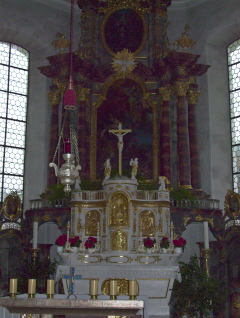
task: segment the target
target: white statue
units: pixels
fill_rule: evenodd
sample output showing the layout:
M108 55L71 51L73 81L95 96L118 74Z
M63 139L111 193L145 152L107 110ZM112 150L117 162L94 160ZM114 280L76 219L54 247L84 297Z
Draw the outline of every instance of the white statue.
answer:
M109 132L110 132L117 136L118 140L118 149L120 154L122 153L123 145L123 136L127 134L128 132L132 132L131 131L130 129L122 129L122 125L120 122L118 125L118 129L116 130L109 130Z
M159 176L159 190L166 190L166 184L170 184L169 179L168 181L167 177L163 176Z
M131 159L130 164L131 167L132 165L131 179L134 179L132 180L136 179L137 172L138 168L138 158L134 158L136 159Z
M106 162L104 164L105 168L104 173L104 177L105 175L104 181L108 180L110 178L111 168L110 159L106 159Z

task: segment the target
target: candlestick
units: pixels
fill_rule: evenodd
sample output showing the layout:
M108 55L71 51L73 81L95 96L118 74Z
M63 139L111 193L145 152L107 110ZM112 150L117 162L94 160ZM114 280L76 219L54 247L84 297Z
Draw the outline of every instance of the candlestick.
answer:
M117 280L110 280L110 299L112 300L116 300L117 298Z
M55 280L53 279L48 279L47 282L47 298L53 298L53 296L55 292Z
M137 281L135 280L129 280L129 298L130 300L134 300L136 299L137 291Z
M37 248L38 236L38 222L34 221L33 224L33 241L32 245L33 249L36 249Z
M201 252L202 252L202 256L204 261L203 265L203 269L204 269L208 277L210 277L209 264L210 254L212 253L212 249L202 249Z
M204 249L209 249L209 238L208 225L208 221L203 221L204 235Z
M91 279L90 282L90 293L91 299L97 299L98 293L98 279Z
M11 298L15 298L17 293L17 279L15 278L11 279L10 280L9 289L9 293Z
M36 289L36 279L28 279L28 298L33 298L35 297Z

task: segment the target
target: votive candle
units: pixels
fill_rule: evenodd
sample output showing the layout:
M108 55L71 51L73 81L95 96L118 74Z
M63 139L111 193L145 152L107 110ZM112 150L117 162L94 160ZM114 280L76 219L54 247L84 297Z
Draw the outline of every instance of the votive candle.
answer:
M93 296L97 296L98 294L98 279L91 279L90 282L90 295Z
M48 279L47 282L47 294L49 295L53 295L55 291L55 280L53 279Z
M110 280L110 296L116 296L117 294L117 280Z
M31 294L32 295L36 293L36 279L28 279L28 294Z
M9 289L9 293L12 294L16 294L17 292L17 279L15 278L11 278L13 279L10 279Z
M137 284L136 280L129 280L129 296L136 296L137 294Z

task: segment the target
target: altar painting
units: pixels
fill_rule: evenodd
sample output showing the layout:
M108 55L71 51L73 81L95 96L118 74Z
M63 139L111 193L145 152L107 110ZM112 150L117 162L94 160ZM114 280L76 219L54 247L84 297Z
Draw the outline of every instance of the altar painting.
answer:
M97 178L101 179L104 175L104 163L108 157L111 163L112 169L115 174L118 172L118 158L117 137L108 131L111 129L117 129L119 121L124 129L130 129L133 130L123 137L123 144L122 158L123 174L130 177L131 169L129 163L132 158L138 158L139 165L138 172L138 176L141 175L150 180L153 176L153 156L152 152L153 124L153 118L152 109L148 103L144 100L141 88L137 83L129 79L121 79L114 82L109 89L105 100L97 110Z

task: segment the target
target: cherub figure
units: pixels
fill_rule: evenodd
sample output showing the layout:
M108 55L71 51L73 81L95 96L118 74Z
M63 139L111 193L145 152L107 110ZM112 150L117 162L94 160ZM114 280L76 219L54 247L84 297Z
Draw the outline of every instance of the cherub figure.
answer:
M169 179L168 181L167 177L163 176L159 176L159 190L166 190L166 184L170 184Z
M137 172L138 168L138 158L134 158L136 159L131 159L130 164L130 166L132 166L131 178L132 180L136 179Z
M106 159L106 162L104 164L105 168L104 173L104 177L105 175L104 181L108 180L110 178L111 168L110 159Z

